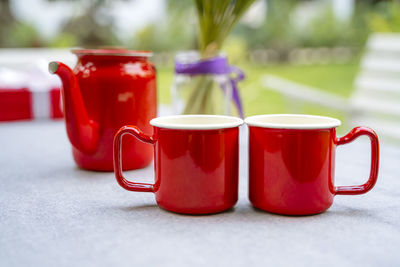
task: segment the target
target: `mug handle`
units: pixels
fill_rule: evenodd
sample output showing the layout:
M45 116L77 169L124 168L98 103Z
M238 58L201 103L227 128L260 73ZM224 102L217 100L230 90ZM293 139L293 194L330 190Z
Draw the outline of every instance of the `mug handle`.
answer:
M368 180L365 184L353 186L338 186L334 188L334 195L354 195L363 194L369 191L373 188L376 183L378 175L379 163L379 143L377 134L371 129L366 127L355 127L346 135L340 138L337 138L336 141L337 145L341 145L349 143L360 136L365 135L369 137L371 144L371 162L370 175Z
M127 190L131 191L146 192L154 192L153 184L142 183L138 183L129 181L123 176L122 165L122 138L125 134L129 134L133 136L143 142L153 145L155 144L155 140L151 137L144 134L139 128L135 126L128 125L120 128L114 138L114 170L115 176L120 186Z

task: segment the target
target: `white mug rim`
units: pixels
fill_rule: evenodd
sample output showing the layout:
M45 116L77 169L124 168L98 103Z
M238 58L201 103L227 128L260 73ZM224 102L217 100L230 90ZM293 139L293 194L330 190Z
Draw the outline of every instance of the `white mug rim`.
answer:
M187 115L181 115L163 116L152 119L150 122L151 125L160 128L172 129L183 130L214 130L219 129L234 128L240 126L245 122L241 118L230 116L220 115L192 114ZM205 120L209 120L208 124ZM197 122L194 121L201 121L201 123Z
M335 118L325 116L302 114L266 114L264 115L258 115L247 117L244 121L248 126L252 126L265 128L284 129L326 129L335 128L341 125L341 121ZM286 118L296 119L300 121L297 123L292 123L284 122L285 117ZM280 117L282 118L282 122L268 122L268 119L275 119ZM308 123L304 122L304 123L300 122L301 119L308 121ZM314 122L311 121L314 120Z

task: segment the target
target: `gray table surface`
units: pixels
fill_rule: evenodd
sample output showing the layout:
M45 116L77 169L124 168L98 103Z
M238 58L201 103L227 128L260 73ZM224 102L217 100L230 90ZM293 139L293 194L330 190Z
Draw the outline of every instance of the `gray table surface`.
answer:
M328 211L320 215L301 217L280 216L252 209L247 198L247 161L246 128L241 129L240 190L238 203L234 209L220 214L205 216L178 215L158 208L151 193L127 192L116 183L113 173L92 172L78 169L73 162L63 122L43 122L0 123L0 266L203 266L207 264L217 266L242 266L246 265L297 266L400 266L400 148L386 144L381 144L381 165L378 183L372 191L363 196L337 196L333 205ZM369 145L367 140L361 139L349 145L338 148L337 159L336 184L352 184L364 182L369 172ZM127 172L126 177L142 181L153 181L153 166L144 169Z

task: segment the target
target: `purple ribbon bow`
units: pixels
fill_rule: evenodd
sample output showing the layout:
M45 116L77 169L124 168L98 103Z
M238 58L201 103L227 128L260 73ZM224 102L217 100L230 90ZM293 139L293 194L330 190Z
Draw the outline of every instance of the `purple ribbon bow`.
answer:
M236 74L234 77L230 76L230 80L232 88L232 99L236 106L241 117L243 118L243 111L242 107L241 98L238 90L237 83L245 78L243 71L238 68L234 66L229 65L226 57L219 56L221 57L217 57L205 60L201 60L197 62L193 63L185 63L175 62L175 72L179 74L197 75L200 74L216 74L214 75L223 74L229 74L233 73Z

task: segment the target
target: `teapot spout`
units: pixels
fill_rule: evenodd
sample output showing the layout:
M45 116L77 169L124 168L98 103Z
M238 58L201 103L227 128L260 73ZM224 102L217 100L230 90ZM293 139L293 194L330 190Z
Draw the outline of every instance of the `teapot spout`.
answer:
M60 62L49 62L49 72L58 75L62 82L63 105L67 131L68 136L72 145L78 149L86 153L90 154L94 153L97 147L99 139L99 127L98 123L90 119L83 101L78 81L72 69L71 69L66 65Z

